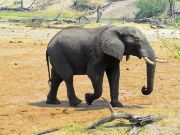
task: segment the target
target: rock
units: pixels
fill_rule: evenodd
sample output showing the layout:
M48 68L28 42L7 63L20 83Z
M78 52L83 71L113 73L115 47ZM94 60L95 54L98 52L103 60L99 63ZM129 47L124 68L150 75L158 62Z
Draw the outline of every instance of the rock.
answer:
M16 43L13 41L9 41L9 43Z
M16 43L23 43L23 41L19 41Z
M68 109L66 108L64 109L63 109L62 113L65 114L69 114Z

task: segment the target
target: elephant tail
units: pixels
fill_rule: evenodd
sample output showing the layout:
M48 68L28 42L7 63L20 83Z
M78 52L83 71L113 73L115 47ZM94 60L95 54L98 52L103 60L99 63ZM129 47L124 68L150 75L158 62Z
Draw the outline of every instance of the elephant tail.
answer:
M48 76L49 78L48 83L50 87L51 85L51 80L50 67L50 63L49 65L50 61L50 57L47 50L46 51L46 59L48 71Z

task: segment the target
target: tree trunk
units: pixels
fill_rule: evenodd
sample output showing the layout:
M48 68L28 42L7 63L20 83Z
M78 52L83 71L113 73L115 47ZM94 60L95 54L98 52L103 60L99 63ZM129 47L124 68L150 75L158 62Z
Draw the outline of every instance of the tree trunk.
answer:
M98 6L97 9L97 16L96 23L100 23L101 18L102 14L102 11L100 6Z
M78 0L73 0L73 6L77 6Z
M44 0L44 5L48 5L48 0Z
M170 4L170 16L173 16L175 12L175 0L169 0Z
M23 4L23 0L21 0L20 5L21 3L21 8L24 8Z

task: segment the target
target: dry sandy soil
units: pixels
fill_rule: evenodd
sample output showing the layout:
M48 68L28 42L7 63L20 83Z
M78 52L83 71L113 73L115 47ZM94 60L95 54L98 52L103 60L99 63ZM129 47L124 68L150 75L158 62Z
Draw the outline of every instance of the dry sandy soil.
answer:
M145 127L134 129L127 121L121 120L106 124L94 130L87 131L85 128L102 117L109 115L109 111L107 105L100 99L94 102L93 106L87 106L84 100L84 94L87 92L92 92L92 88L91 83L87 76L74 76L74 83L77 95L77 96L83 100L82 104L75 108L69 106L67 98L65 83L62 83L59 89L58 97L63 103L59 105L47 105L45 102L49 87L47 82L48 78L46 63L45 58L45 53L48 42L58 30L46 29L38 29L26 28L19 26L0 24L0 108L0 135L28 135L37 133L44 130L59 127L61 130L50 134L53 134L119 134L137 134L156 135L163 134L171 135L180 134L180 61L169 56L172 54L167 49L162 47L162 43L155 38L155 30L150 29L148 26L143 27L136 25L143 30L147 36L155 50L157 56L168 59L168 63L157 63L157 68L155 78L155 84L154 91L151 95L147 96L142 95L140 91L141 87L146 83L146 69L145 62L133 56L128 62L122 61L121 65L120 96L119 98L126 107L114 109L118 112L129 113L139 115L147 115L151 114L158 115L164 115L168 117L163 120L145 126ZM180 43L178 30L158 30L162 33L166 33L168 38L175 32L174 36L177 36L175 42ZM103 96L109 100L109 88L106 76L105 75L103 86L104 87Z

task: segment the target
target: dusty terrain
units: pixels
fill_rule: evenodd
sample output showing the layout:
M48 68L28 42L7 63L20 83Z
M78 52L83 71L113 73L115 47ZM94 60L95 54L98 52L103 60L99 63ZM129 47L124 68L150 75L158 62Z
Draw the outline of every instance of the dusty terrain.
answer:
M34 134L47 129L59 127L61 130L50 134L130 134L137 133L149 135L150 134L174 135L180 133L180 61L171 57L168 49L162 47L162 43L155 37L154 31L147 26L145 28L138 25L146 34L152 45L155 50L157 56L167 59L168 63L157 63L157 68L155 78L155 84L154 91L151 95L147 96L142 95L140 91L141 87L146 84L146 69L145 62L137 58L133 57L128 62L122 61L121 66L120 95L119 99L126 105L124 108L116 108L115 110L119 112L143 115L155 114L156 115L163 115L168 116L164 120L147 125L143 128L139 128L135 131L131 129L131 125L126 121L122 120L117 121L101 126L95 130L87 131L85 128L100 118L108 115L109 113L107 106L101 99L97 100L92 106L87 106L84 100L84 93L92 91L91 83L87 76L74 76L74 83L77 95L77 96L83 100L82 104L75 108L69 106L67 98L65 83L62 83L59 89L58 98L62 101L62 105L46 105L45 102L49 87L47 82L48 78L45 56L45 52L48 42L58 30L46 29L38 29L26 28L19 26L1 24L0 27L0 106L0 135L27 135ZM105 75L103 86L104 87L103 96L109 100L109 88L107 80ZM178 40L179 30L167 30L166 33L168 38L173 31L175 32L176 40L177 44L180 44L180 40Z

